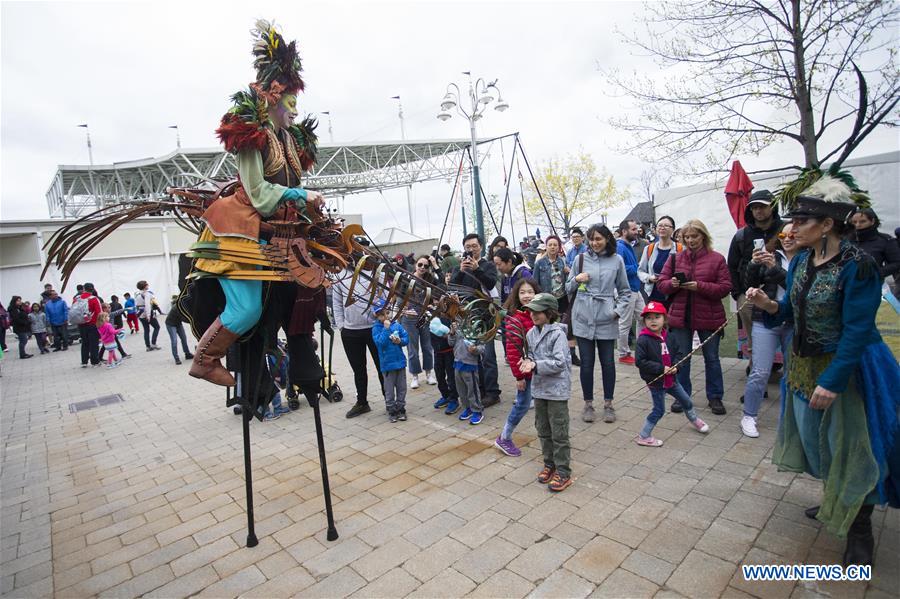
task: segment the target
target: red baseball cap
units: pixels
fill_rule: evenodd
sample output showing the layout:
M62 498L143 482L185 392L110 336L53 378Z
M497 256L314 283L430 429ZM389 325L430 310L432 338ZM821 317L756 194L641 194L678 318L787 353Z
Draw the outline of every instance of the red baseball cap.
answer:
M647 303L641 313L641 318L648 314L661 314L667 317L667 311L665 307L661 302L652 301Z

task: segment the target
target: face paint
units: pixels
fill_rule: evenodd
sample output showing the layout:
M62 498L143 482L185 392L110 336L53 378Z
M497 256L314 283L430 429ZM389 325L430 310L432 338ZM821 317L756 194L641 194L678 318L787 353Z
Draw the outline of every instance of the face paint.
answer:
M298 115L297 108L297 99L295 95L291 94L284 94L277 105L272 109L271 114L273 124L278 128L289 128L294 122Z

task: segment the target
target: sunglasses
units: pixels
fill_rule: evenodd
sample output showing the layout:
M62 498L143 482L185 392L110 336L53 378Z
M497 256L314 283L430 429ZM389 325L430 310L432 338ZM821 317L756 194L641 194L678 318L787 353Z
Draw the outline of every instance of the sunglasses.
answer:
M416 266L419 267L425 268L429 266L429 263L421 262L423 263L417 263Z
M787 239L794 239L794 235L793 232L789 233L779 232L777 235L778 239L782 240Z

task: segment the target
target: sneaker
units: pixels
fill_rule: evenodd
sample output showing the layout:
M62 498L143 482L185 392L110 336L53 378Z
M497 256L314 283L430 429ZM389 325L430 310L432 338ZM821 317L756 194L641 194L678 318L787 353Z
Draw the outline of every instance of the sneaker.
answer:
M651 436L646 438L638 436L634 439L638 445L649 447L660 447L663 445L663 441L655 438Z
M460 421L468 420L472 415L474 413L469 408L465 408L462 413L458 417Z
M604 423L614 423L616 420L616 414L614 408L608 404L604 406Z
M151 345L152 350L161 350L161 347L157 345L153 344L154 345Z
M401 410L398 414L397 416L400 422L401 421L407 421L407 415L405 410Z
M150 352L154 350L153 347L149 346L147 346L146 349L147 352Z
M698 432L703 433L709 433L709 425L699 418L697 418L691 423Z
M176 357L175 360L175 364L177 365L181 365L182 363L180 359Z
M629 355L625 355L625 356L620 357L618 361L623 364L634 365L635 363L635 359L633 356Z
M710 399L708 403L710 409L713 414L718 415L726 415L726 410L722 403L721 399Z
M551 492L560 492L564 490L573 483L573 479L569 476L563 476L558 473L560 472L555 472L549 483L548 487Z
M592 403L585 402L585 406L582 413L582 420L587 423L591 423L595 421L595 411Z
M674 401L671 407L671 412L674 413L683 413L683 408L680 402L681 401L675 400L677 401Z
M118 362L107 363L107 368L110 369L116 368L118 366Z
M419 389L419 384L418 377L419 376L415 375L411 377L410 381L410 385L409 385L411 389Z
M521 450L515 445L511 439L505 440L498 436L493 445L506 455L512 457L517 457L521 456Z
M428 385L435 385L437 384L437 380L433 372L434 371L426 371L426 381Z
M132 354L125 354L124 356L123 354L123 359L128 359L132 358Z
M581 363L576 351L574 348L570 348L570 349L571 360L572 366L579 367L581 366Z
M391 423L395 423L398 422L399 416L396 414L392 414L394 413L390 414L389 415L389 420Z
M362 414L370 412L371 408L367 402L363 403L357 402L346 414L346 418L353 418Z
M452 401L451 399L448 403L446 408L444 412L447 415L452 415L456 413L460 409L460 405L458 401Z
M185 357L186 360L190 360L194 358L194 354L187 352L184 357Z
M470 425L477 425L481 423L483 419L483 413L479 412L474 412L473 410L469 419Z
M281 414L277 412L271 411L267 411L263 418L264 421L271 421L279 419L281 416Z
M434 403L433 408L438 409L444 408L447 406L451 403L450 400L444 397L441 397L438 401Z
M556 468L552 466L545 465L538 475L537 478L538 482L545 484L549 483L552 478L556 472Z
M87 364L83 364L82 363L81 368L87 368L88 366Z
M62 348L55 348L51 351L53 352L57 352L62 351Z
M759 437L759 432L757 426L756 418L749 416L744 415L741 419L740 424L742 431L744 435L751 438L755 438Z

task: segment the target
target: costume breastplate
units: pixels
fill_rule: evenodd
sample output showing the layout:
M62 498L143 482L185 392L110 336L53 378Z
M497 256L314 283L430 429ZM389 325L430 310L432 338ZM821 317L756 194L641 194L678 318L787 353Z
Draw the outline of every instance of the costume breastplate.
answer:
M278 133L266 128L267 143L262 153L264 168L264 177L266 181L288 187L299 187L301 182L302 170L295 141L289 132L282 130Z

